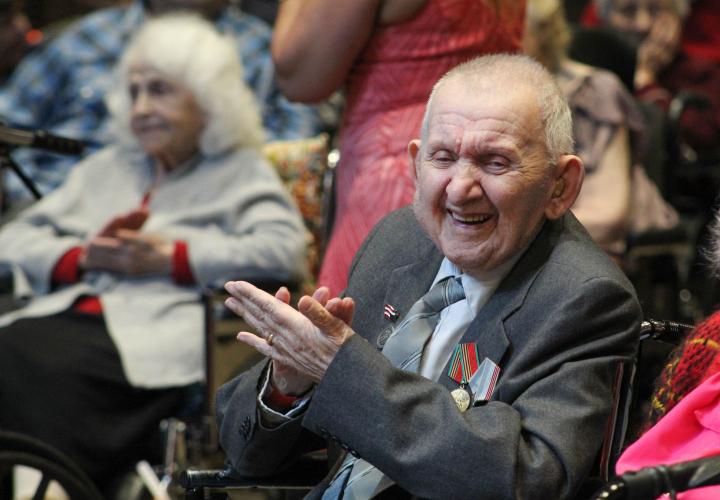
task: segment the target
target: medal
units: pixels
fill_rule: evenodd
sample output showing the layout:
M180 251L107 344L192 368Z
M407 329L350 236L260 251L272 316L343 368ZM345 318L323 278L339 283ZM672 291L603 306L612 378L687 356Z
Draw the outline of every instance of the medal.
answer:
M469 381L469 386L474 398L473 403L480 401L489 401L494 391L497 381L499 377L500 369L492 360L486 357Z
M464 413L469 407L472 399L468 388L468 382L477 371L479 365L477 347L475 343L461 343L456 346L452 356L450 366L447 375L459 384L459 388L453 390L451 394L459 410Z
M470 394L463 387L459 387L461 388L454 389L451 394L459 410L462 412L466 411L469 408L471 399Z

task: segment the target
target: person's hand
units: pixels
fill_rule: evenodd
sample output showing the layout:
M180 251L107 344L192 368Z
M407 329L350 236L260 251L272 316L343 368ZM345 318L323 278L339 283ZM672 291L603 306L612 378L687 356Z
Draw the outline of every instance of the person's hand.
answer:
M274 388L287 395L302 395L312 388L313 384L312 380L291 367L273 359L271 383ZM347 298L343 299L335 298L331 299L328 287L320 287L313 293L312 297L320 304L326 307L329 312L345 322L349 327L354 313L354 300ZM275 298L289 305L291 296L289 290L285 287L281 287L275 294Z
M87 243L79 263L80 267L85 270L103 270L131 276L149 274L170 274L172 270L172 259L174 251L174 243L161 235L143 233L128 229L116 229L114 237L96 236Z
M638 49L635 79L635 87L639 88L656 82L658 76L674 59L680 48L682 29L681 18L669 12L663 12L658 15L648 36L643 40Z
M298 303L298 311L288 305L289 295L281 289L274 297L244 281L227 282L225 288L231 296L224 303L232 311L243 318L257 330L257 334L249 332L239 332L237 338L271 359L277 372L273 376L273 383L277 383L276 388L289 395L303 394L315 383L319 382L341 345L354 333L348 324L355 308L351 298L327 300L328 289L318 289L313 297L303 296Z
M123 229L138 230L142 227L149 215L149 210L142 208L116 216L107 223L96 235L100 237L115 237L118 230Z

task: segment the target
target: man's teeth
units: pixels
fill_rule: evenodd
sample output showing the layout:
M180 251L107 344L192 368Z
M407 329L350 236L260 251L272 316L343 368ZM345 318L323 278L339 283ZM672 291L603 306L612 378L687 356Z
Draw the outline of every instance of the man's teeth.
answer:
M467 223L471 224L482 223L488 220L491 217L488 215L473 215L463 216L452 213L452 217L456 220L463 223Z

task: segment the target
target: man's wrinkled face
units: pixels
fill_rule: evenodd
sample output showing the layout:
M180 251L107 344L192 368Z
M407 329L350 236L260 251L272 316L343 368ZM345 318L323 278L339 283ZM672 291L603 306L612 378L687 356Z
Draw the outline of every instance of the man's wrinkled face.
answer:
M416 175L415 213L422 226L447 258L469 274L491 270L523 251L542 226L552 190L552 169L548 162L537 97L531 87L522 84L502 89L488 83L477 85L465 85L456 78L445 83L436 94L429 118L427 134L421 148L415 140L409 148Z
M671 0L613 0L608 19L608 24L618 30L631 35L638 42L642 41L649 33L653 25L659 16L663 13L673 13L670 3Z

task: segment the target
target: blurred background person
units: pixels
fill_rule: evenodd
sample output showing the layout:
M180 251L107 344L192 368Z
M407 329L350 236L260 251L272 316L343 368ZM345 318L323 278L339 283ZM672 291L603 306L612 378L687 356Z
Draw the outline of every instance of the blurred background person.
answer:
M120 62L109 103L118 140L78 164L64 184L0 230L0 259L14 266L16 294L33 296L27 305L0 318L0 428L25 433L50 443L73 458L102 488L148 454L152 436L161 418L176 414L185 401L187 386L204 379L204 311L199 290L241 277L253 281L299 282L304 272L304 230L298 214L275 172L259 152L264 135L253 95L243 82L242 68L231 39L220 36L209 22L186 14L152 19L137 33Z
M619 258L625 250L627 234L632 231L673 227L678 221L678 216L674 209L662 200L657 189L644 173L641 162L645 145L645 126L644 117L632 96L615 74L603 69L583 64L568 57L566 52L570 37L562 3L558 0L528 0L526 30L523 44L525 52L538 60L554 74L569 103L573 116L573 131L577 152L585 164L586 174L580 194L572 209L596 242L612 255ZM640 190L650 190L652 195L660 198L651 210L633 205L633 200L644 199Z
M368 232L383 215L412 201L414 189L410 174L407 147L409 140L418 135L424 107L433 83L450 68L475 56L495 52L511 52L520 49L523 26L524 0L387 0L378 1L285 0L280 5L273 34L272 51L281 88L292 101L314 102L324 99L340 87L345 90L346 103L339 134L340 163L336 174L335 197L335 215L331 237L320 272L319 284L328 286L334 295L344 289L351 260Z
M259 19L242 13L227 0L135 0L130 3L93 12L84 16L42 47L25 58L0 92L0 116L13 126L47 130L56 134L85 141L89 153L112 141L104 98L112 82L112 70L131 36L148 16L183 8L195 11L210 19L220 31L233 36L237 51L245 66L245 82L253 92L262 117L268 139L287 139L311 136L318 132L322 124L314 107L289 103L282 95L276 85L270 53L271 28ZM43 193L48 193L63 181L76 159L32 149L17 149L12 156ZM7 199L14 204L30 198L30 193L15 175L7 175L5 181Z
M626 35L636 47L636 64L634 82L636 95L644 101L653 102L667 112L673 99L690 90L708 102L703 106L689 106L680 117L679 129L680 139L691 151L682 152L688 159L696 157L718 159L720 132L720 62L710 57L699 57L696 46L692 42L683 46L683 23L688 15L690 6L687 0L595 0L594 4L600 22ZM710 54L713 50L709 50L702 55Z
M685 289L691 292L691 300L685 302L688 317L696 319L699 311L706 314L714 310L720 295L720 288L716 280L710 279L697 258L696 248L703 248L707 243L709 222L713 216L713 208L720 185L717 166L720 161L720 63L713 55L713 37L705 37L700 45L689 42L684 30L695 30L699 37L704 25L718 15L717 1L712 7L702 1L692 3L685 0L594 0L593 7L599 23L624 35L635 50L636 58L634 78L635 94L642 101L661 111L657 120L667 131L664 194L682 214L690 235L693 255L688 265Z
M30 22L28 18L20 8L20 3L16 0L0 0L0 53L2 53L2 58L0 58L0 85L2 85L15 67L19 62L27 53L32 46L27 37L28 33L31 29Z
M720 63L720 32L717 28L720 24L720 3L715 0L690 0L690 13L683 27L682 42L682 51L692 57L712 60Z

